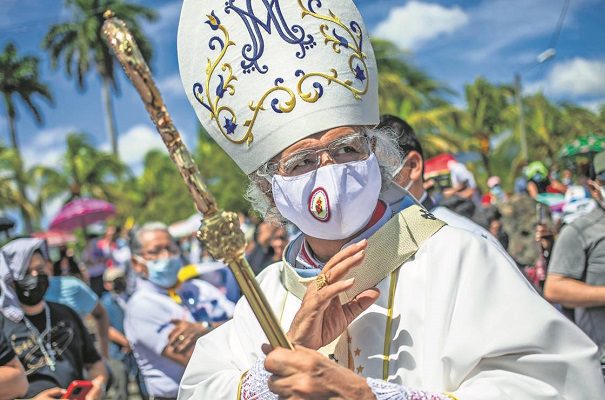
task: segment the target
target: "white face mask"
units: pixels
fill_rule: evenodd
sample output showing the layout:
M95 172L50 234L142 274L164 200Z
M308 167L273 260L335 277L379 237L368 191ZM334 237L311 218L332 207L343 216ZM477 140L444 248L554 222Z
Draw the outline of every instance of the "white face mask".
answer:
M290 177L275 175L272 180L273 197L278 209L283 216L294 224L306 235L325 240L340 240L350 237L364 227L369 221L373 213L379 197L381 186L381 175L379 165L374 153L366 160L342 164L332 164L300 176Z

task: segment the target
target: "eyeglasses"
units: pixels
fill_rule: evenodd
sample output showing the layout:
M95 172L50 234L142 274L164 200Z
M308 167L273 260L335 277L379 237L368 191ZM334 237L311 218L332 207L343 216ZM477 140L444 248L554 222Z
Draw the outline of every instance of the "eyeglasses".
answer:
M156 259L160 257L165 252L172 256L180 254L180 249L175 245L168 245L170 246L158 247L148 250L144 250L140 253L146 258L152 259Z
M260 172L270 176L277 174L284 176L298 176L312 171L318 168L320 164L320 154L327 150L330 157L335 163L340 164L365 160L370 156L371 148L369 140L366 136L359 134L355 134L336 139L323 148L305 150L294 153L276 162L270 162L265 165L265 170Z

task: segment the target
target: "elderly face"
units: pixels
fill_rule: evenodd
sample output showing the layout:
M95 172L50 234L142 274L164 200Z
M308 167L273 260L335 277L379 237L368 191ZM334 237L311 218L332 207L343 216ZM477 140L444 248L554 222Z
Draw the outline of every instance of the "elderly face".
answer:
M301 140L287 148L269 163L274 172L280 175L291 176L301 175L312 171L317 168L332 164L359 161L369 157L370 147L367 138L360 134L352 127L340 127L313 135Z
M174 256L179 254L179 249L173 239L168 232L161 230L155 230L153 231L142 232L139 238L141 245L141 249L138 255L146 261L153 261L162 258ZM137 257L133 257L133 264L135 271L147 277L148 272L147 267Z

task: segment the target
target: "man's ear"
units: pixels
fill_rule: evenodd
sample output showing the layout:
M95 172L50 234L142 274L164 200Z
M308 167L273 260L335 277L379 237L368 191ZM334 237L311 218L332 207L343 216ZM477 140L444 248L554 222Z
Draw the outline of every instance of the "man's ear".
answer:
M406 161L407 166L410 168L410 179L415 182L422 182L423 178L422 176L423 166L423 161L422 157L419 152L415 151L410 151L407 156Z

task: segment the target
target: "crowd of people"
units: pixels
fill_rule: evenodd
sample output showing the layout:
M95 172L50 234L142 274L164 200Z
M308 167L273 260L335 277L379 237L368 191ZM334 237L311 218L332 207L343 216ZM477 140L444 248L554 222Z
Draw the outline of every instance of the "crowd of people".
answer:
M42 239L17 238L4 246L0 258L2 278L1 329L3 378L15 384L0 386L8 391L1 398L22 396L40 399L59 398L72 380L88 379L94 383L89 399L105 398L128 399L135 387L142 398L176 398L181 380L198 339L231 318L240 294L232 274L224 264L213 259L192 234L175 240L164 223L145 223L128 233L109 224L102 235L88 234L86 246L79 255L66 244L50 250ZM406 122L393 116L383 116L378 129L389 129L397 134L397 144L403 156L389 188L379 197L393 213L399 213L413 204L419 204L433 215L449 225L484 238L503 251L507 249L507 225L502 222L502 209L515 197L538 204L533 198L556 187L568 200L560 211L577 200L586 205L574 214L544 210L544 215L533 215L535 234L531 237L538 251L533 264L515 263L535 288L572 320L601 348L601 359L605 363L604 317L600 292L603 279L601 244L605 231L603 184L605 180L605 152L596 156L588 177L568 175L564 183L534 185L547 180L555 183L554 173L534 163L527 168L525 190L517 183L517 193L505 193L497 176L488 180L489 193L481 197L472 173L461 163L451 169L451 188L424 178L424 154L419 140ZM289 255L284 252L289 242L301 237L298 228L292 223L280 225L240 213L241 228L248 239L246 257L256 275ZM303 253L299 261L317 268L312 257Z
M215 280L216 286L200 279L198 274L187 274L186 279L179 281L179 271L187 271L185 255L164 224L157 222L145 224L121 238L113 226L108 226L102 237L89 236L86 248L79 255L66 246L50 250L44 240L32 238L17 238L3 246L0 257L2 313L0 323L3 373L0 379L14 385L0 385L6 392L0 398L31 398L40 399L61 398L72 381L89 380L93 385L86 399L128 399L135 395L145 398L175 398L183 371L189 360L196 340L231 317L235 304L228 299L226 279ZM221 271L226 277L227 272L224 267ZM53 262L52 252L57 258Z
M185 0L179 30L179 61L184 85L195 88L191 102L205 128L251 179L247 196L255 213L240 213L240 226L248 242L244 253L291 347L272 347L226 264L214 259L192 231L176 237L165 223L149 221L127 230L108 224L99 232L87 227L82 251L73 244L50 248L43 239L24 237L11 239L0 250L0 399L31 398L38 400L84 396L86 400L139 398L155 400L194 399L375 399L380 400L605 399L605 218L605 152L594 154L587 169L563 169L537 161L527 163L508 194L499 176L488 177L483 194L471 168L448 154L445 170L429 175L421 142L408 122L391 115L378 116L376 64L360 14L351 0L337 1L327 13L320 1L272 7L266 27L268 52L250 56L251 22L234 15L254 17L254 10L243 11L229 2L219 16L208 2ZM245 69L238 78L220 76L216 102L208 106L199 94L199 61L218 46ZM298 87L299 100L271 99L271 107L250 100L249 95L294 94L287 86ZM244 123L231 110L253 110L255 116ZM327 79L331 86L304 81L308 78ZM222 64L222 72L234 73L231 64ZM228 103L207 114L221 99ZM237 138L244 125L249 132Z

